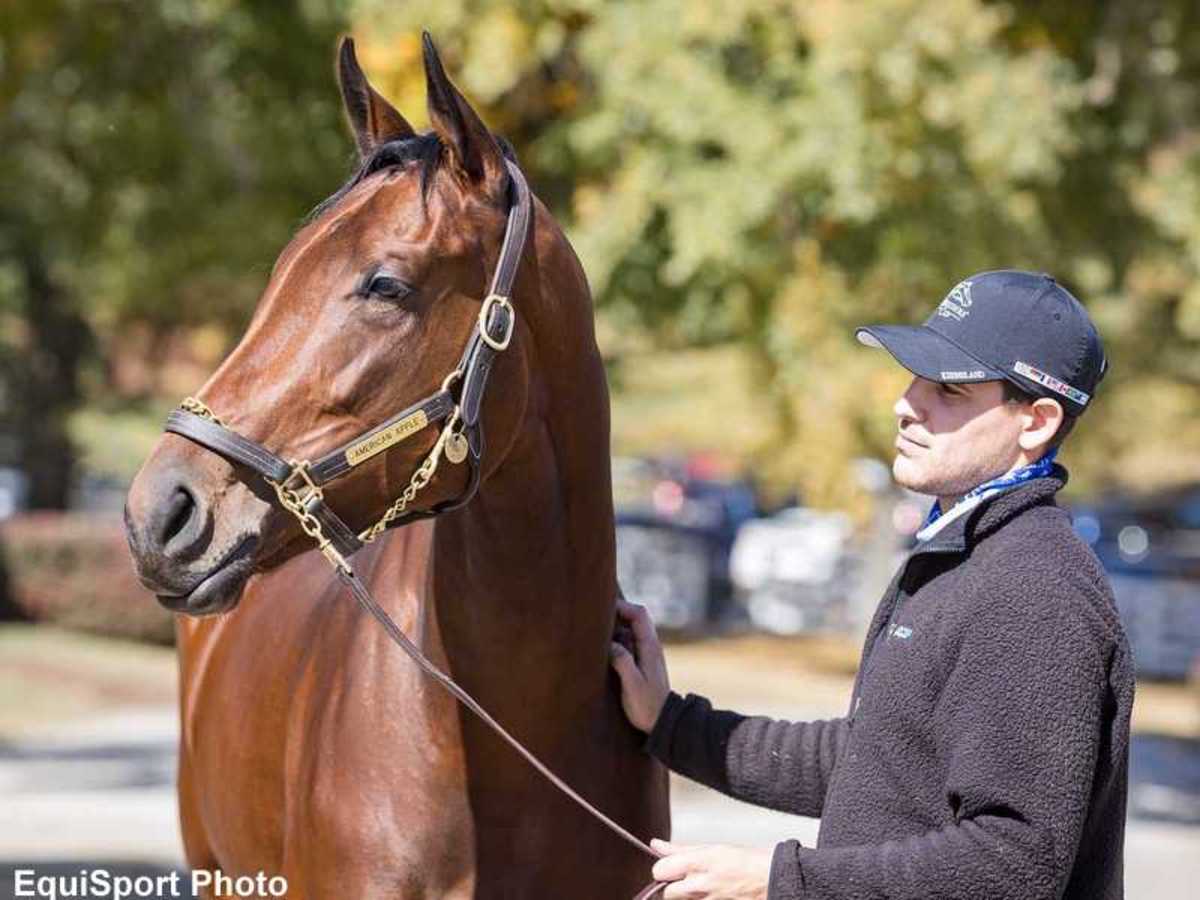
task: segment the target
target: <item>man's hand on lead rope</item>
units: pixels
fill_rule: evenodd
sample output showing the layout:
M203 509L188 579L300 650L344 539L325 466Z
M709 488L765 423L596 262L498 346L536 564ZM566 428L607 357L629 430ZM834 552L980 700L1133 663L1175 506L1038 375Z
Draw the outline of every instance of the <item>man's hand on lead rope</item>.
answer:
M664 900L766 900L773 848L763 849L724 845L685 845L654 839L650 845L664 856L653 865L652 876L655 880L670 882L661 895Z

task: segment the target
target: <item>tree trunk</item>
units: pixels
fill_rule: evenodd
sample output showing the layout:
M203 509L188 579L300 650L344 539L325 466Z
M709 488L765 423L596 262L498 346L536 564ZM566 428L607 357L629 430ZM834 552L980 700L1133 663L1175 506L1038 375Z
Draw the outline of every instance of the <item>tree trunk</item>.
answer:
M54 280L39 248L26 245L19 250L26 290L25 321L28 327L28 344L23 366L13 367L12 421L18 448L18 463L29 479L28 504L33 509L62 509L67 506L75 471L76 453L67 428L68 417L81 400L80 367L91 344L90 328L75 309L66 290Z
M26 616L16 604L11 581L9 577L3 538L0 534L0 622L25 620Z

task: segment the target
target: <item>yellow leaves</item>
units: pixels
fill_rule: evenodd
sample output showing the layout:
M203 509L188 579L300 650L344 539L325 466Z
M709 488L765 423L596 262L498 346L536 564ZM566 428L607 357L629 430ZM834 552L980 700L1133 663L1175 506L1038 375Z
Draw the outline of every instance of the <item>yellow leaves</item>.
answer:
M1132 180L1132 195L1139 211L1153 220L1167 236L1179 242L1184 252L1140 260L1134 264L1128 278L1130 292L1143 297L1179 298L1174 315L1174 323L1180 334L1193 340L1200 340L1200 139L1189 135L1158 148L1151 154L1147 168Z
M1176 311L1175 322L1177 328L1182 335L1193 340L1200 340L1200 281L1193 281L1183 294Z
M355 30L356 51L365 73L375 89L388 99L415 128L420 129L427 127L425 78L419 32L362 27Z
M532 52L532 35L529 27L518 18L512 7L506 4L497 4L478 16L472 26L469 44L458 77L458 84L470 96L486 104L493 103L514 86L534 56Z
M1111 384L1106 382L1097 396L1097 408L1088 412L1064 447L1065 463L1072 471L1072 481L1087 489L1096 490L1111 487L1113 473L1125 473L1131 487L1143 491L1181 482L1200 480L1200 453L1181 452L1181 448L1200 448L1200 418L1195 414L1200 405L1200 387L1178 383L1166 377L1137 377Z
M846 334L834 325L840 317L831 315L832 311L844 307L849 299L844 273L823 263L819 241L805 238L797 242L795 249L795 268L793 274L782 287L774 305L772 339L778 353L790 359L800 359L804 353L818 352L831 340L837 343L843 342Z
M1168 235L1185 243L1195 264L1200 267L1200 136L1187 135L1160 147L1150 154L1146 168L1131 179L1132 196L1139 211L1153 219Z
M600 303L605 348L638 355L615 397L618 441L627 449L708 448L715 442L740 455L780 487L799 484L819 503L855 502L849 461L863 453L890 458L891 404L909 377L889 356L854 344L854 324L920 321L949 285L977 268L1049 266L1078 290L1105 334L1116 372L1069 448L1087 477L1118 473L1114 459L1145 460L1088 449L1116 440L1118 427L1103 399L1115 386L1143 382L1141 365L1190 377L1186 343L1200 338L1200 141L1162 142L1142 172L1133 152L1104 163L1115 127L1128 148L1185 106L1113 91L1115 80L1132 62L1120 36L1082 26L1054 42L1040 13L981 0L756 0L733 4L663 0L611 4L595 0L526 0L500 5L467 0L357 1L365 42L380 42L368 65L418 125L424 114L424 85L414 36L423 24L435 31L454 77L500 131L517 121L521 158L558 193L563 218ZM1156 384L1155 428L1170 414L1195 417L1195 391ZM687 351L651 364L654 345L730 336L738 343L710 351ZM1160 46L1144 71L1160 74L1185 63L1170 33L1150 35ZM1095 72L1086 80L1066 54L1094 42ZM751 418L748 426L724 421L718 434L696 409ZM1107 223L1129 201L1145 220ZM1108 173L1114 198L1088 196ZM1200 447L1200 435L1184 429L1179 447ZM633 370L661 375L652 386ZM1106 103L1103 120L1090 104Z
M667 177L662 161L652 155L634 153L628 158L624 167L615 174L613 182L605 188L584 185L577 189L575 198L576 225L569 232L593 285L603 285L622 257L641 240L643 232L654 210L659 187Z
M576 85L568 81L552 86L550 93L550 104L558 113L566 113L574 109L580 101L580 93Z
M878 68L907 83L904 70L912 64L903 60L907 51L937 61L952 61L992 42L1007 17L1003 8L984 5L975 0L940 0L936 4L917 0L876 0L868 4L850 0L807 0L793 4L800 30L814 47L814 65L822 71L863 73Z
M745 460L750 449L769 443L774 433L774 419L765 393L756 384L752 367L738 344L668 354L655 350L621 358L621 392L613 401L613 447L617 454L649 454L717 451Z
M1070 276L1078 285L1082 293L1089 297L1096 297L1109 290L1113 284L1114 273L1110 262L1101 255L1094 254L1082 254L1074 260Z
M478 12L466 10L470 4L440 3L411 3L398 7L365 2L359 4L354 30L362 63L374 86L388 97L416 128L427 127L425 84L420 35L423 28L431 31L453 81L475 107L484 113L495 130L504 131L504 111L493 106L538 62L537 47L552 48L561 40L561 29L550 26L537 30L510 5L490 4Z

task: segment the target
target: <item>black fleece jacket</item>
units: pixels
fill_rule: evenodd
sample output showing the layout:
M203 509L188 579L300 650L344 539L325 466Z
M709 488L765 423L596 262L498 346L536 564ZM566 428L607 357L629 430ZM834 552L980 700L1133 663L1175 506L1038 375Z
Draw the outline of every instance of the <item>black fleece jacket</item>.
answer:
M713 709L703 697L671 694L646 744L648 750L679 773L753 804L823 819L816 849L788 840L775 847L768 900L1111 900L1123 897L1123 851L1130 716L1134 690L1132 663L1106 576L1094 555L1074 534L1068 516L1053 501L1068 474L1057 465L1053 473L999 494L913 550L884 595L868 632L847 718L795 723Z

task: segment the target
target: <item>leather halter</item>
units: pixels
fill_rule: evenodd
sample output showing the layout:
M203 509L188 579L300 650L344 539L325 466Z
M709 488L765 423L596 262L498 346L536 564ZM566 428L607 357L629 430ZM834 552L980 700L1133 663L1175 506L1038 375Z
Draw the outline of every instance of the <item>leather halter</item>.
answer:
M289 490L317 525L305 528L333 564L345 569L347 559L378 533L355 534L325 502L321 488L349 473L354 467L437 422L445 421L442 434L423 465L435 470L448 442L464 441L470 476L462 494L426 510L409 510L386 521L389 529L460 507L470 501L478 489L484 441L481 413L483 396L496 356L509 346L516 322L510 299L528 233L532 206L529 188L519 167L506 159L513 195L499 258L490 289L456 368L447 376L439 390L314 461L287 461L261 445L224 426L200 401L190 400L169 414L164 429L187 438L232 461L247 466L279 489ZM456 382L462 382L456 398L452 388Z
M227 427L200 401L190 398L168 415L164 430L183 436L223 457L252 469L273 487L282 505L295 515L363 609L373 616L417 665L497 733L551 783L622 838L657 860L662 855L585 800L499 724L474 698L428 660L372 596L347 559L383 530L458 508L471 501L479 486L482 458L485 448L481 412L487 381L497 355L507 349L514 331L515 315L510 299L532 217L531 195L523 174L515 163L505 159L513 195L498 263L487 295L457 367L446 378L439 390L314 461L289 461ZM350 472L354 467L437 422L444 422L438 439L410 480L409 487L376 525L357 535L324 501L322 487ZM427 510L407 510L408 504L431 479L444 453L454 463L469 461L469 477L464 492ZM648 900L666 887L666 882L650 882L633 900ZM465 442L465 454L457 458L446 450L453 442ZM452 388L461 381L457 397Z

